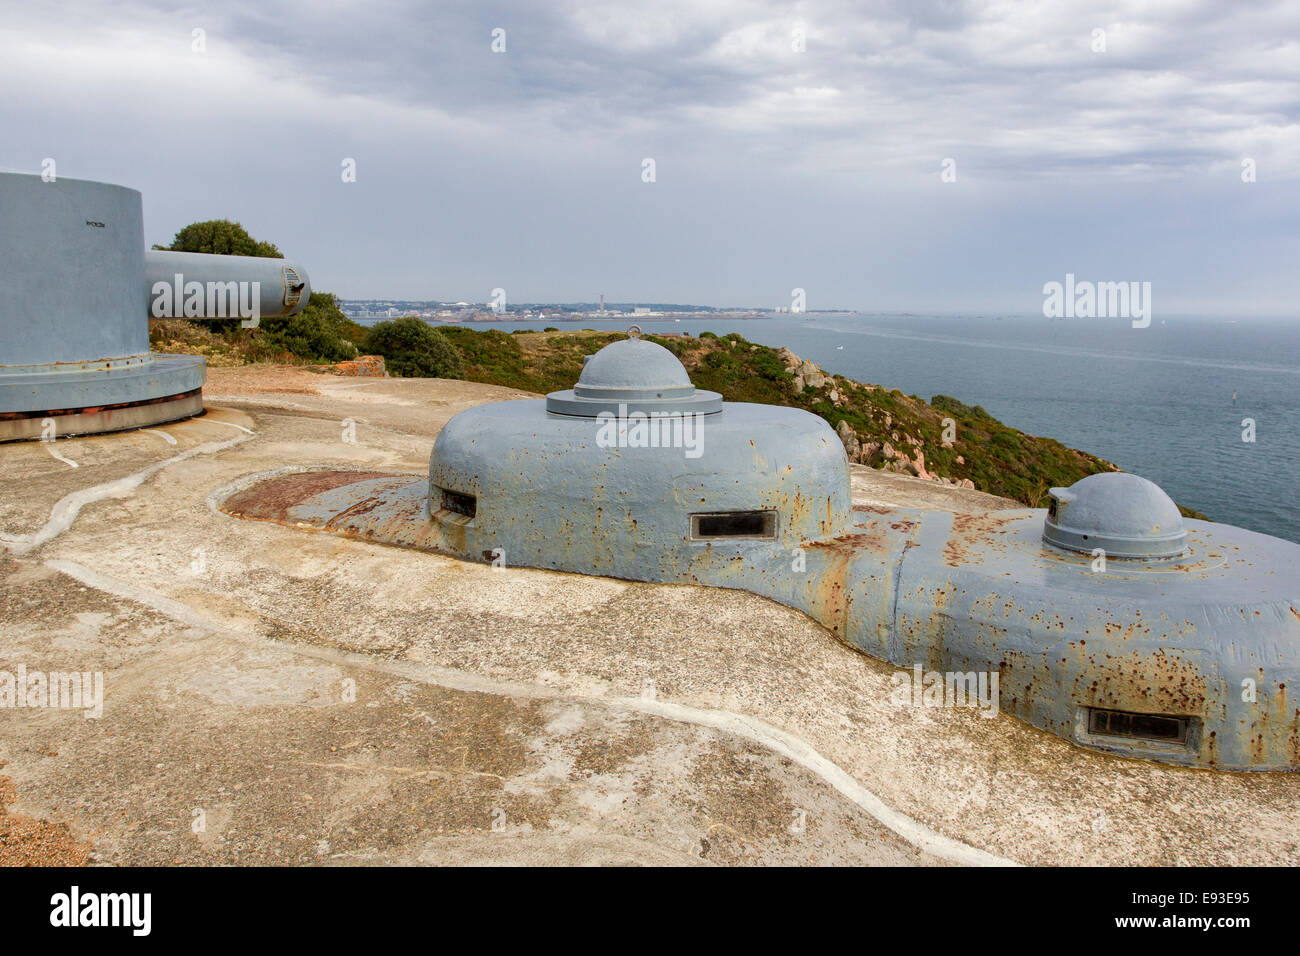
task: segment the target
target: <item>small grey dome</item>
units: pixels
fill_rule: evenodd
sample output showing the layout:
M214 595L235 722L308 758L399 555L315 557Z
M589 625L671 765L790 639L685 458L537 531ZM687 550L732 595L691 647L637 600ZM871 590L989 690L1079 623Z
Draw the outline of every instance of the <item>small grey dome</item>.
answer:
M683 365L671 351L657 344L640 339L631 338L608 345L588 360L584 366L576 387L579 393L621 389L694 390Z
M574 389L550 393L547 397L547 410L553 413L594 418L602 412L620 413L620 406L627 412L693 413L710 414L722 410L722 398L716 393L695 389L683 365L671 351L657 344L633 337L608 344L593 356L588 356Z
M1116 472L1089 475L1068 488L1050 488L1051 503L1044 524L1043 539L1049 544L1069 550L1090 553L1100 547L1109 558L1170 558L1182 554L1185 548L1186 532L1180 512L1170 497L1154 483L1137 475Z

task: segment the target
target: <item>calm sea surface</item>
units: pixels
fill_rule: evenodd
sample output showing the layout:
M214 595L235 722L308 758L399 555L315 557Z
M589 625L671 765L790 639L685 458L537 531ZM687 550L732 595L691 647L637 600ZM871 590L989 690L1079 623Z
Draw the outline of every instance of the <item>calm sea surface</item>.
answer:
M941 393L984 408L1007 425L1093 453L1160 484L1176 501L1218 520L1300 542L1296 486L1300 476L1300 320L1169 317L1137 330L1127 320L1047 319L1040 316L856 314L839 316L800 315L751 320L638 320L646 332L738 332L751 341L789 348L832 372L927 399ZM625 329L630 319L551 324L561 328ZM477 323L473 327L539 328L547 323ZM1242 441L1245 418L1255 421L1255 442Z

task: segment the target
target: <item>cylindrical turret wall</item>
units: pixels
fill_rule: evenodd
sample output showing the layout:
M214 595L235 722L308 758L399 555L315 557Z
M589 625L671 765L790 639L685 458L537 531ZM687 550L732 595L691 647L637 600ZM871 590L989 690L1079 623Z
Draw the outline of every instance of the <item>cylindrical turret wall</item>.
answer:
M0 173L0 366L29 366L98 361L148 355L147 290L144 285L144 243L141 193L122 186L61 178L47 183L38 175Z
M141 193L116 185L59 178L48 181L34 174L0 173L0 441L59 437L127 429L173 421L201 413L206 361L199 356L150 355Z

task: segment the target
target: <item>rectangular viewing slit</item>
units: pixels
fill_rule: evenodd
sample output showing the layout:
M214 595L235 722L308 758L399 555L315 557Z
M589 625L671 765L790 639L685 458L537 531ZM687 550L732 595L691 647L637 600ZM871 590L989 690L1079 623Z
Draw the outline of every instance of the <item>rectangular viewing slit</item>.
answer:
M476 511L476 496L464 494L440 488L442 496L442 509L471 518L475 517Z
M775 511L748 511L710 514L696 514L691 516L691 538L698 539L743 538L760 538L775 539L777 531L777 515Z
M1163 743L1186 744L1191 730L1193 718L1133 713L1095 708L1091 708L1089 714L1089 730L1090 734L1142 739Z

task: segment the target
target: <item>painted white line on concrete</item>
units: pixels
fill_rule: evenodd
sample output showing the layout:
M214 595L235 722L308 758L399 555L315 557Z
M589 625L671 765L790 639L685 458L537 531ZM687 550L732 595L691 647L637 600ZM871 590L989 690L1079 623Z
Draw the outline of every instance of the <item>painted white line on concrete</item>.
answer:
M65 457L54 450L53 442L48 440L43 440L41 443L49 453L53 457L57 460L66 464L73 468L79 467L78 463Z
M14 555L24 555L46 543L64 532L73 524L82 508L91 503L110 498L120 499L130 496L140 484L157 472L171 465L199 455L218 452L248 440L245 435L226 441L200 445L120 479L70 493L53 505L49 519L42 528L30 534L11 535L0 533L0 540Z
M275 642L276 648L332 663L379 671L449 689L523 698L570 699L715 729L742 738L777 753L808 769L895 834L925 853L957 864L985 866L1013 866L1019 864L945 835L889 806L852 776L800 738L759 719L745 715L637 697L612 697L588 695L533 684L497 680L468 672L410 662L381 660L360 653L294 643ZM89 586L143 604L185 624L265 647L267 640L250 628L238 628L211 618L158 592L114 579L71 561L51 560L44 564Z
M805 767L900 837L924 852L948 861L971 866L1016 866L1015 862L980 849L938 832L890 806L832 761L821 754L805 741L775 726L753 717L726 711L708 710L657 700L649 701L638 698L619 698L623 708L717 729L755 742Z
M139 431L147 432L162 438L169 444L174 446L178 444L177 440L172 436L164 431L148 428L144 428Z
M249 436L257 434L250 429L234 423L221 421L210 417L205 417L200 421L235 428L247 433Z

